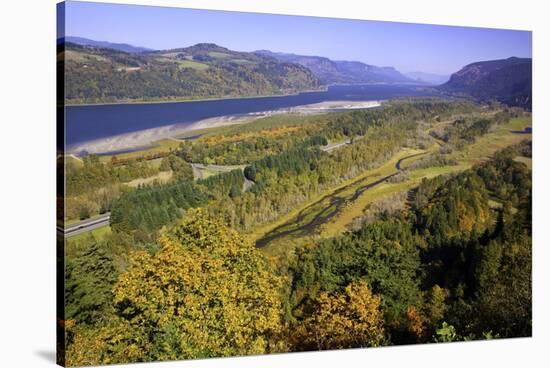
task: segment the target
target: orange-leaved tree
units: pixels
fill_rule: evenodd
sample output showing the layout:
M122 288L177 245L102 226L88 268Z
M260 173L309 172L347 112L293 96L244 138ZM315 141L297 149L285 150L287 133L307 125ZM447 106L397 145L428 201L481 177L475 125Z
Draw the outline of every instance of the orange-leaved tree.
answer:
M297 332L298 338L302 349L335 349L378 346L382 345L385 339L383 321L383 314L381 308L381 298L373 294L365 281L358 281L350 284L341 293L335 294L321 293L318 297L315 310L312 315L304 320Z

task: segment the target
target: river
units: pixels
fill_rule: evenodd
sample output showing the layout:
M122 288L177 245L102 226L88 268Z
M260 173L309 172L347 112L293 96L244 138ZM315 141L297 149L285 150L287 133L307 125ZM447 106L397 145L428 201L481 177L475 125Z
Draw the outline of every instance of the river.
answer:
M143 103L67 106L65 110L66 123L65 140L67 150L82 143L145 130L176 125L185 126L201 120L224 116L239 115L270 111L329 101L361 101L382 100L399 97L414 96L426 96L430 94L425 89L413 86L381 85L356 85L338 86L331 86L325 91L299 93L295 95L211 100L165 103Z

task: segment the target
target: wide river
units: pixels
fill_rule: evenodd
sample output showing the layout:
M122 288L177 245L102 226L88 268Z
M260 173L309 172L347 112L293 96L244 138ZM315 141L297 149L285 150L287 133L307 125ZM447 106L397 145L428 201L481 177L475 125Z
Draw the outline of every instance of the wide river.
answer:
M68 148L76 146L82 143L133 132L177 124L182 125L190 124L204 119L222 116L227 116L269 111L328 101L359 101L382 100L398 97L413 96L426 96L430 94L423 89L413 86L375 85L351 85L349 86L330 86L326 91L312 92L306 92L294 95L267 97L243 98L166 103L120 104L70 106L66 107L66 137L65 141Z

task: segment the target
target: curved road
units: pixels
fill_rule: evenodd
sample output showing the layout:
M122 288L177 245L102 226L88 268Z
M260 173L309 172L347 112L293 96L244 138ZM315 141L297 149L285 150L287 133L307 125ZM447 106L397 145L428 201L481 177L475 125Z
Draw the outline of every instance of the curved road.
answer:
M397 171L389 175L383 177L373 182L360 187L354 193L350 198L337 197L337 195L348 188L348 187L357 183L356 181L345 187L341 188L330 194L327 194L298 213L296 217L272 230L256 241L256 247L260 248L265 246L272 241L278 238L294 234L299 235L306 235L311 232L317 227L334 217L349 200L354 201L364 192L386 181L397 174L402 171L401 164L406 160L415 157L427 154L429 152L423 152L411 155L399 159L395 165ZM330 204L317 214L308 222L297 227L292 227L295 223L300 223L305 219L308 214L308 210L327 199L330 198ZM287 230L283 230L287 227L291 228ZM363 178L357 181L364 180Z

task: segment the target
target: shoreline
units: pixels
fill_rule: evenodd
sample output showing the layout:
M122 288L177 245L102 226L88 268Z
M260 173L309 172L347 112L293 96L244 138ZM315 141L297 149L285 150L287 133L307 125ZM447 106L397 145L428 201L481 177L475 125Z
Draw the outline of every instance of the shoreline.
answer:
M152 147L154 143L163 139L177 139L185 133L240 124L248 124L260 119L275 115L296 113L306 115L322 114L332 112L374 108L380 107L385 100L342 101L326 101L318 103L297 106L275 110L235 115L228 115L199 120L190 124L180 123L125 133L80 143L70 147L66 147L66 154L73 154L80 157L83 152L90 154L107 155L125 150L144 150Z
M143 101L139 100L131 100L123 102L110 102L88 103L79 103L73 104L65 102L64 107L75 107L98 106L123 105L153 104L185 103L194 102L200 102L217 101L241 99L266 98L275 97L281 97L296 96L303 93L322 92L327 92L329 86L324 86L323 88L317 89L311 89L299 91L291 93L267 95L247 96L237 96L215 97L189 99L159 100L158 101L152 100L147 100Z
M380 82L376 83L334 83L325 85L318 89L310 89L293 92L268 95L244 96L233 96L201 97L195 99L191 98L167 100L133 100L113 102L83 103L67 103L65 102L64 107L75 107L98 106L121 105L157 104L181 103L196 102L221 101L226 100L244 99L263 98L296 96L304 93L323 92L327 92L330 87L337 86L395 86L429 88L434 86L414 83L389 83Z

